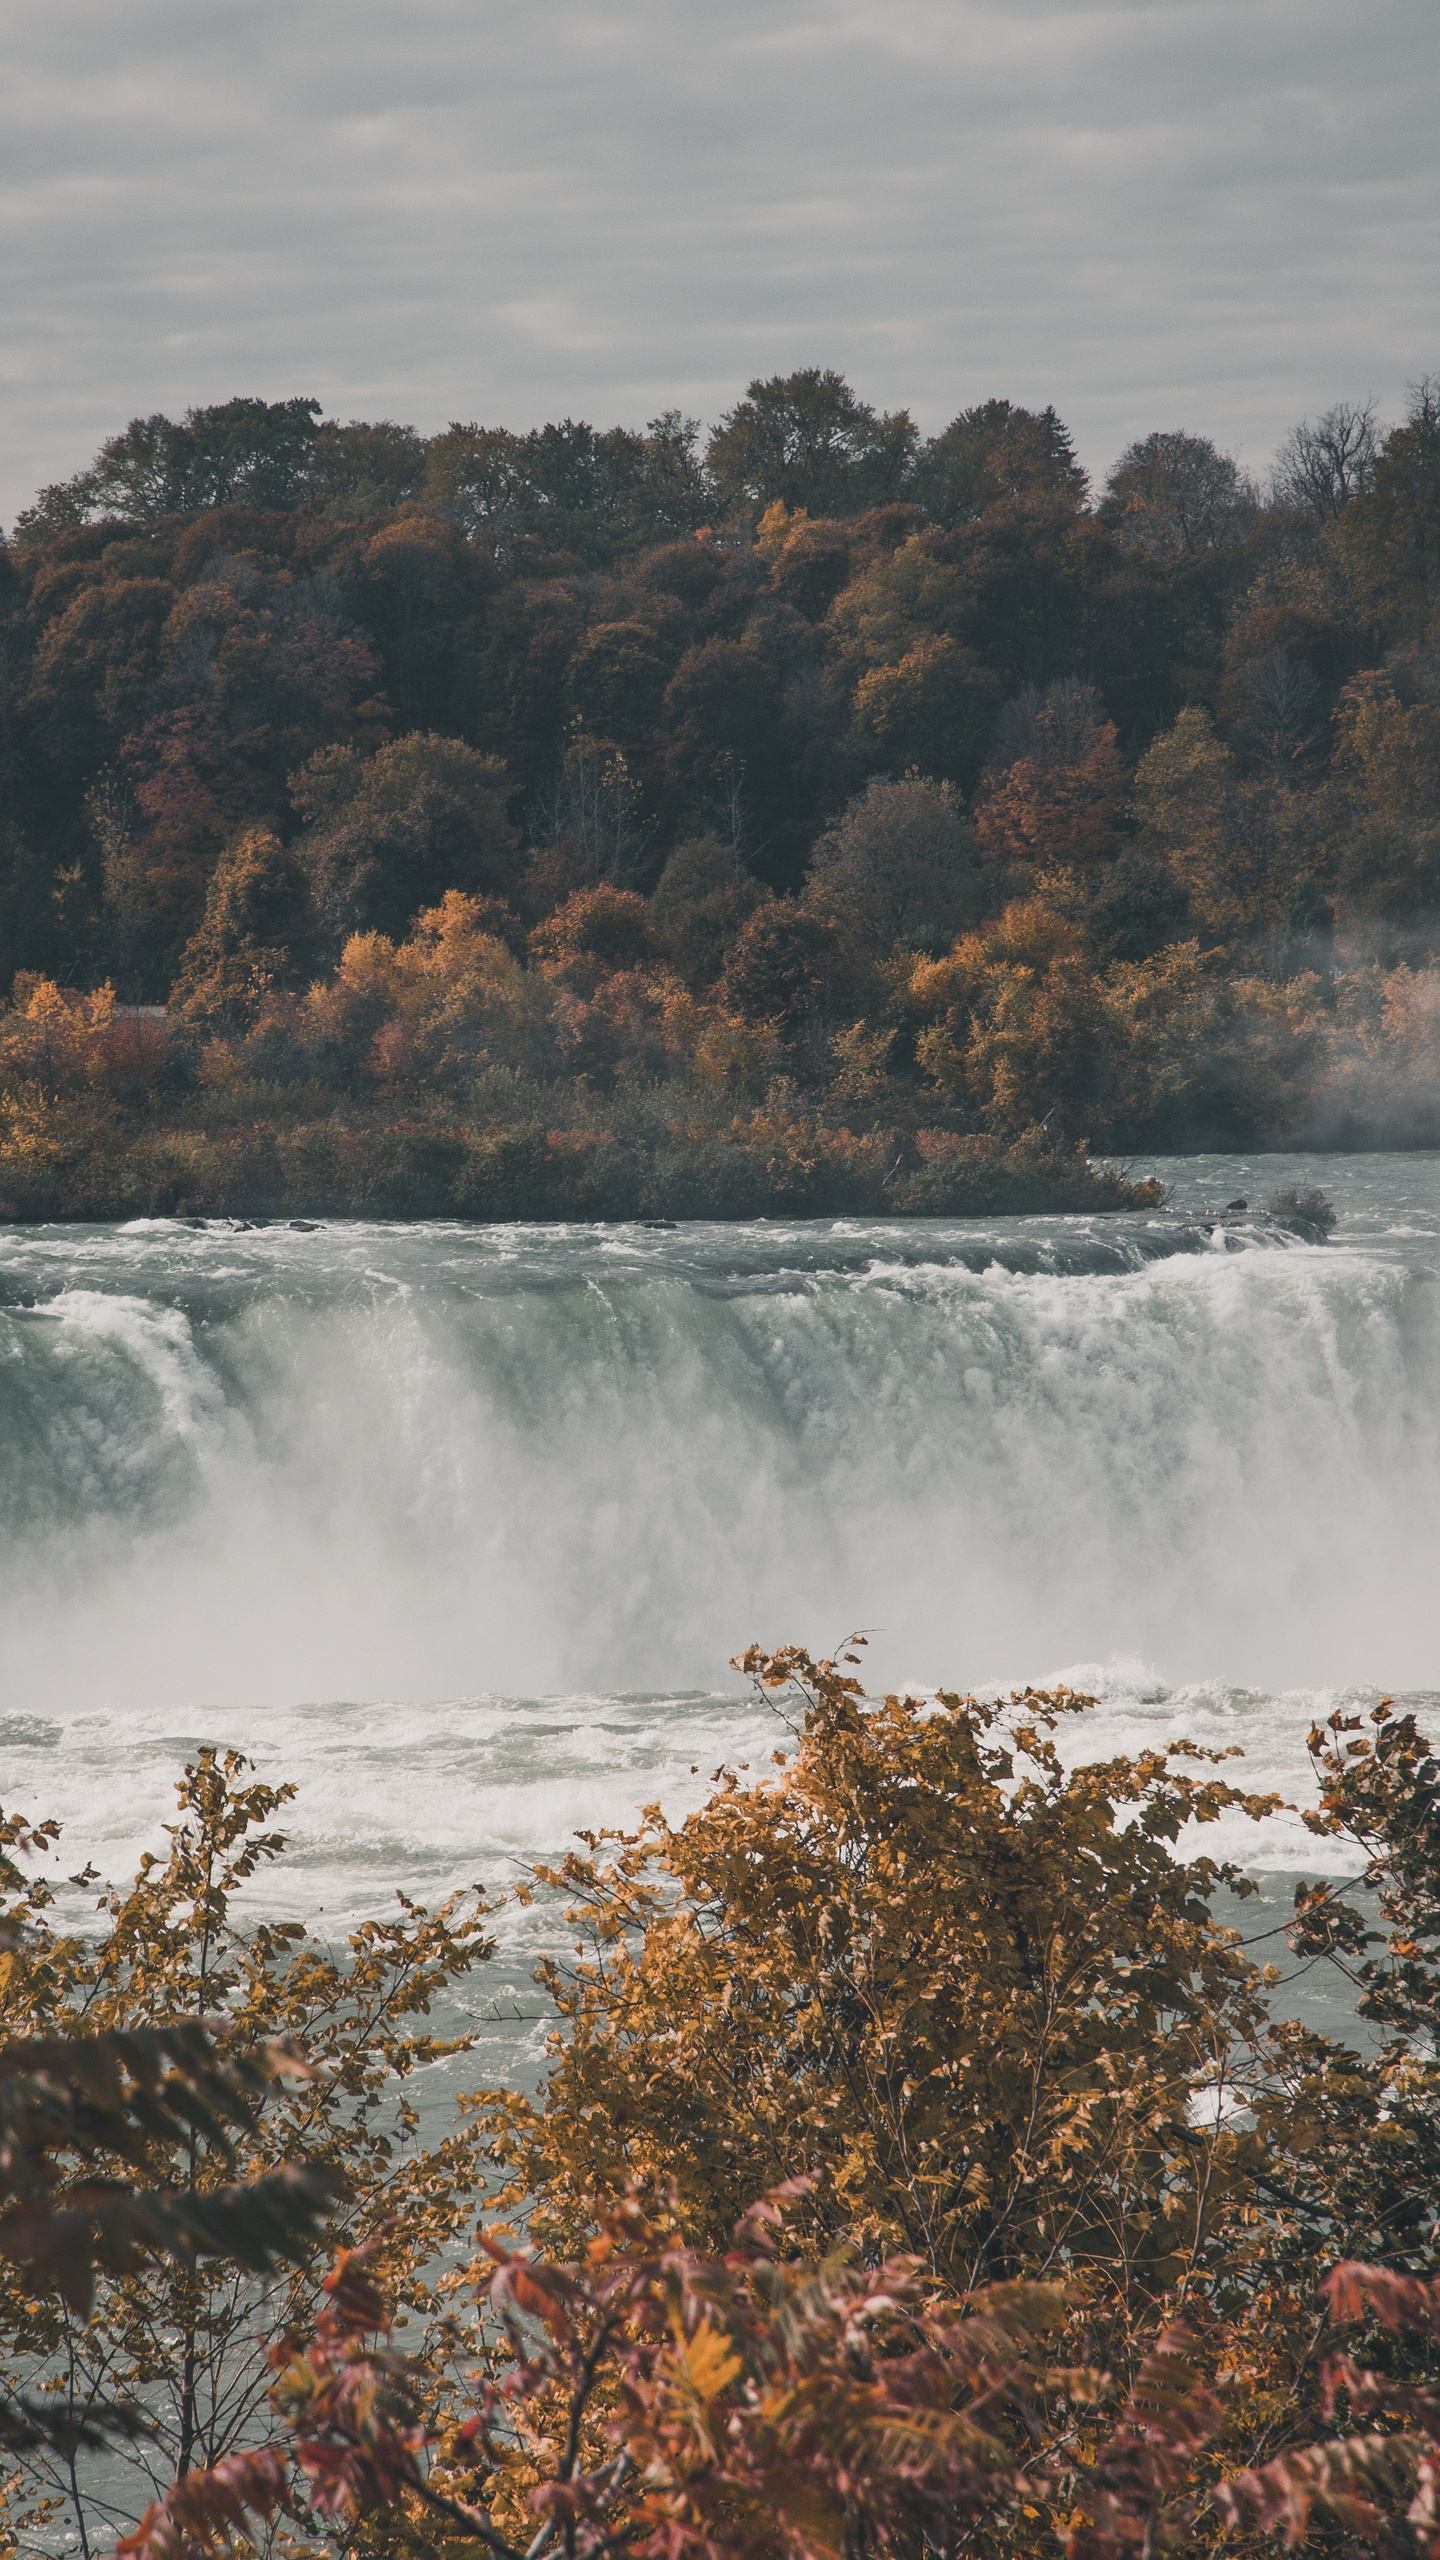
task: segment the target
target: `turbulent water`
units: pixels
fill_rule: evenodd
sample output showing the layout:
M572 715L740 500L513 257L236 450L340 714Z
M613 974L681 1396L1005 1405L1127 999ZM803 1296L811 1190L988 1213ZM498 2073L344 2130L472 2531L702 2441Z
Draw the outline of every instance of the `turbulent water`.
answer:
M1246 1776L1298 1795L1312 1710L1354 1689L1440 1690L1440 1157L1191 1160L1165 1168L1177 1206L1164 1214L1003 1222L576 1228L338 1225L241 1231L173 1223L9 1231L0 1240L1 1799L66 1821L61 1865L122 1872L166 1817L171 1780L195 1741L233 1742L300 1786L292 1857L266 1893L331 1925L390 1896L506 1871L653 1796L685 1805L721 1759L759 1758L774 1736L727 1662L749 1637L828 1646L865 1627L877 1681L1001 1686L1064 1676L1102 1701L1071 1745L1088 1753L1182 1734L1247 1750ZM1307 1246L1258 1224L1213 1231L1186 1211L1317 1179L1342 1212L1334 1243ZM1226 1840L1261 1868L1314 1858L1293 1816Z

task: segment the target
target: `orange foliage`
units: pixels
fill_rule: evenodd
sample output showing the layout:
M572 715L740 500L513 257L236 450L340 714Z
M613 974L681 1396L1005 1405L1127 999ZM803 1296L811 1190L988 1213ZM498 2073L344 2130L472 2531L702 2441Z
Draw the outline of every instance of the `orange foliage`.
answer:
M648 902L637 894L605 883L577 891L530 934L530 947L544 974L582 993L591 992L606 973L635 968L647 955L651 943Z
M463 2423L443 2431L426 2422L423 2371L396 2352L365 2250L341 2253L312 2337L282 2336L270 2353L283 2438L180 2478L118 2547L117 2560L201 2560L286 2514L356 2529L366 2518L399 2524L406 2546L485 2549L495 2560L528 2560L552 2546L578 2560L831 2560L854 2549L891 2553L1038 2536L1071 2560L1114 2560L1175 2549L1195 2509L1185 2493L1196 2463L1220 2430L1224 2410L1196 2371L1195 2337L1176 2324L1140 2359L1129 2390L1086 2368L1051 2367L1049 2339L1068 2307L1061 2285L1013 2284L982 2288L964 2305L934 2294L913 2257L865 2266L797 2261L788 2254L785 2209L804 2181L751 2206L723 2254L703 2255L626 2203L603 2212L583 2259L556 2263L482 2233L499 2370ZM1101 2400L1110 2405L1082 2448L1076 2419Z
M976 801L975 826L983 849L991 860L1046 870L1068 865L1089 866L1114 850L1125 779L1114 724L1106 721L1076 758L1023 757L983 788Z
M88 995L32 973L20 972L16 976L11 1009L0 1017L0 1075L56 1092L84 1085L102 1090L151 1083L164 1069L169 1053L169 1029L161 1009L117 1006L110 984Z

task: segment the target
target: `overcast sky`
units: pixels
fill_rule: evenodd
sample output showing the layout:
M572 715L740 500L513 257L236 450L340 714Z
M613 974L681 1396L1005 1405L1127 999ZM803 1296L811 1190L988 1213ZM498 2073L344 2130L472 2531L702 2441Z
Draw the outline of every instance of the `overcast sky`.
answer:
M1298 415L1369 392L1393 415L1416 376L1440 368L1440 7L1432 0L547 0L0 0L0 515L7 523L39 483L70 474L131 414L251 394L315 393L331 414L526 426L563 414L634 425L675 404L712 422L756 373L835 363L877 404L910 406L927 431L991 394L1059 406L1092 470L1150 427L1199 428L1258 465Z

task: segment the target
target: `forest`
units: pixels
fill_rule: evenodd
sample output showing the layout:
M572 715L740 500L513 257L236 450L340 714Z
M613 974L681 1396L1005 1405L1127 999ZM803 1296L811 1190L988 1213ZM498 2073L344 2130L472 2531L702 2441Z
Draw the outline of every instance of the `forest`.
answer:
M6 2042L0 2048L0 2300L3 2547L163 2560L332 2552L338 2560L937 2560L1162 2560L1171 2553L1433 2560L1440 2543L1440 2396L1436 2390L1440 1764L1413 1719L1384 1701L1315 1729L1313 1835L1348 1852L1351 1879L1300 1883L1289 1922L1249 1923L1244 1873L1204 1853L1205 1825L1272 1812L1191 1744L1097 1762L1061 1746L1094 1702L1068 1693L867 1697L853 1646L835 1661L753 1648L742 1658L774 1722L769 1768L717 1770L707 1801L674 1826L652 1805L632 1833L585 1835L559 1866L524 1869L501 1905L467 1890L429 1910L404 1895L339 1945L246 1907L251 1886L285 1856L285 1788L208 1746L185 1766L165 1850L116 1887L86 1869L56 1906L54 1822L0 1817ZM497 1934L538 1908L549 1942L534 1979L546 2048L525 2089L481 2087L423 2118L425 2076L442 2060L470 2078ZM1347 2031L1326 2034L1295 2016L1295 1994L1320 1968L1352 2007Z
M0 563L0 1216L346 1212L503 1218L934 1212L1119 1203L1135 1195L1112 1160L1145 1149L1440 1144L1440 388L1422 383L1397 426L1345 401L1295 427L1263 485L1203 437L1168 428L1136 440L1092 487L1058 415L991 399L923 439L907 411L876 412L833 371L758 379L709 435L677 411L636 432L566 421L529 432L332 422L306 397L138 418L20 516Z

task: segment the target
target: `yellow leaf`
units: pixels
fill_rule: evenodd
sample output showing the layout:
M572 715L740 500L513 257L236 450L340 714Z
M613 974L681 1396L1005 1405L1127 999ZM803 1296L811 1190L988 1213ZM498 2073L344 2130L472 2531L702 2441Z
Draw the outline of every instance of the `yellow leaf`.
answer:
M741 2361L724 2333L715 2329L706 2317L691 2336L678 2340L674 2360L676 2379L682 2381L699 2400L707 2406L724 2393L741 2372Z

